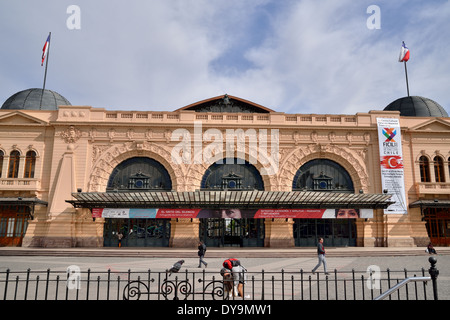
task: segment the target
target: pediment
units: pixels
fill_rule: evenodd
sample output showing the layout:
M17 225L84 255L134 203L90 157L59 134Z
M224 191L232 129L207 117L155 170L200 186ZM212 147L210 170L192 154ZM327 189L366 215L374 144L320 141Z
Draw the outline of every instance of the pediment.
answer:
M423 123L415 126L410 129L411 131L430 132L450 132L450 123L442 120L440 119L433 119Z
M174 111L188 110L198 112L206 112L229 113L270 113L275 111L250 101L237 97L230 95L226 94L224 95L215 97L200 101L178 109Z
M43 125L47 124L46 122L42 120L19 111L15 111L10 113L0 115L0 125Z

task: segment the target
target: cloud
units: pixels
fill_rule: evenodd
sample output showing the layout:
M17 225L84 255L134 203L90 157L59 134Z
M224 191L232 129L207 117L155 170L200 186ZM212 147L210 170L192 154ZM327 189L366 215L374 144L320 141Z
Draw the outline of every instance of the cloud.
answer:
M350 114L383 108L392 101L406 94L403 64L397 62L401 41L405 39L411 51L411 59L408 63L411 93L432 98L446 107L450 106L450 96L447 86L450 63L446 54L450 49L447 21L450 15L449 3L445 1L380 1L376 4L381 8L381 30L369 30L365 24L369 15L366 11L372 1L253 0L247 1L234 0L108 1L75 1L81 10L81 30L69 30L66 26L66 9L73 1L47 1L37 4L33 1L25 0L19 2L6 0L2 2L0 25L6 31L0 35L1 43L8 43L12 49L0 52L2 71L0 78L0 93L4 100L17 91L42 85L43 71L38 60L48 31L52 31L52 40L47 87L62 94L74 104L89 105L111 109L158 110L173 110L200 100L226 93L244 98L278 111L294 113L339 113Z
M232 80L237 82L236 86L245 87L245 91L256 99L260 98L270 107L288 112L301 113L338 113L351 114L382 109L392 101L407 94L403 64L397 62L402 40L409 38L413 57L409 63L410 69L420 64L420 68L413 71L409 70L411 94L421 94L435 99L445 106L450 103L445 85L438 85L434 79L443 80L448 77L449 61L446 57L440 66L436 63L436 53L427 49L428 45L443 51L450 49L447 32L442 29L449 16L448 11L448 3L429 8L413 6L406 8L402 7L403 15L411 20L404 20L403 25L394 20L398 17L390 11L397 8L388 2L380 4L382 21L380 30L369 30L365 24L369 16L366 12L368 4L362 3L357 5L352 1L301 1L291 7L280 18L275 26L274 34L261 46L253 48L247 54L247 58L257 67ZM258 92L264 86L266 90ZM437 11L441 12L436 18ZM428 44L423 46L420 42Z

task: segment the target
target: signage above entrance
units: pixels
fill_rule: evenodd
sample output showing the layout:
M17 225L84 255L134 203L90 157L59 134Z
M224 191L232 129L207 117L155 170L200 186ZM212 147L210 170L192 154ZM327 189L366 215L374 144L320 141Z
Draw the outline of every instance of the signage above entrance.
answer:
M145 219L160 218L233 218L237 219L242 218L292 218L315 219L354 218L373 218L373 209L279 209L224 209L220 210L210 209L180 209L148 208L144 209L136 208L92 208L92 216L95 218L124 218L126 219L133 218Z

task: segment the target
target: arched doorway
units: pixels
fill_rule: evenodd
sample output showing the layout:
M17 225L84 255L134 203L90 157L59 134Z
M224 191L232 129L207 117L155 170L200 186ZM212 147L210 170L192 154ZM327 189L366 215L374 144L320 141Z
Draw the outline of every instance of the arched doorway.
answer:
M306 163L300 167L294 177L292 186L293 190L317 191L326 192L339 192L354 193L354 184L348 172L338 163L328 159L315 159ZM356 246L356 219L351 218L339 219L294 219L294 237L296 246L313 246L317 245L318 237L322 237L328 246Z
M251 247L264 246L264 219L245 218L245 213L238 208L217 208L218 218L201 218L199 234L201 239L209 246L215 247L230 246ZM258 170L250 163L241 159L235 158L225 158L213 164L206 170L201 183L202 190L230 190L238 192L244 190L264 190L264 185L263 180ZM240 218L229 218L238 216Z
M123 161L114 169L109 178L107 186L107 192L163 191L170 191L172 187L172 183L168 172L161 163L153 159L146 157L134 157ZM118 246L119 242L118 234L122 234L121 246L137 247L154 246L160 247L169 246L170 232L170 219L135 219L107 218L104 227L104 247Z

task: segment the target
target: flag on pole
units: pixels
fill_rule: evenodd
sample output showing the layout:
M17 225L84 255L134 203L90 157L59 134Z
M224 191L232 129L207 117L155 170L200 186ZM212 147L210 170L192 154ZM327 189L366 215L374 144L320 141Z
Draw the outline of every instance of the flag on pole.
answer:
M408 48L406 46L403 40L402 45L402 46L399 57L399 62L404 62L408 61L410 57L410 53Z
M47 55L50 42L50 33L45 43L42 52L43 50L42 59L41 66L43 66L43 64Z

